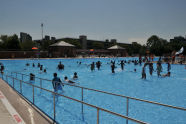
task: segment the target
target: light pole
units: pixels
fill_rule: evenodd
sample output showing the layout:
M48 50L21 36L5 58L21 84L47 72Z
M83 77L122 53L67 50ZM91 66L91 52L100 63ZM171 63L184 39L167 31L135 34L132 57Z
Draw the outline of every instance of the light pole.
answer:
M42 41L43 39L43 23L41 23L41 29L42 33L41 31L42 35Z

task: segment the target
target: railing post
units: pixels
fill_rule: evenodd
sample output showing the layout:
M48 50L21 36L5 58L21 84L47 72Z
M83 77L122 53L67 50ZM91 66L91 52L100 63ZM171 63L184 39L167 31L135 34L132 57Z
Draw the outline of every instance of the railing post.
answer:
M20 91L22 95L22 81L20 79Z
M53 93L53 107L54 113L53 111L54 115L54 123L56 119L55 120L56 116L55 107L55 93Z
M82 94L81 96L82 100L81 98L82 102L83 102L83 87L82 89ZM83 113L83 103L82 104L82 115Z
M97 124L99 124L99 108L97 108Z
M40 77L40 86L42 89L42 79Z
M14 87L14 77L12 77L13 81L13 89Z
M82 110L81 109L82 112L82 120L84 120L83 107L83 103L82 104L82 108L81 106ZM83 87L82 89L81 99L82 103L84 101L83 98Z
M126 116L128 116L129 112L129 98L127 96L126 107ZM128 124L128 118L126 121L126 124Z
M33 105L34 103L34 86L32 84L33 90Z
M2 76L3 81L4 80L3 76L5 75L2 73L1 72Z
M22 81L23 79L23 73L22 75Z
M6 74L6 81L8 84L8 79Z

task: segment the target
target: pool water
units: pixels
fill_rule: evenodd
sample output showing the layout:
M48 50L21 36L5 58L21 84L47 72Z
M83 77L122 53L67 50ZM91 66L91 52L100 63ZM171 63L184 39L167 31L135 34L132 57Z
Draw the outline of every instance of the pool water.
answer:
M148 65L146 68L147 80L141 79L141 74L143 65L125 64L123 71L118 63L121 60L133 60L138 58L92 58L88 59L50 59L28 60L0 60L5 66L5 72L9 74L12 72L16 72L27 74L32 73L39 77L51 80L55 71L64 83L64 77L67 76L71 80L75 81L76 85L123 95L162 103L180 107L186 108L186 69L184 69L184 65L171 65L171 77L158 77L157 72L153 72L152 77L149 73ZM186 111L178 110L161 106L133 100L129 99L129 117L131 117L146 122L154 124L186 124ZM63 97L58 97L56 101L56 118L57 122L65 124L94 124L97 120L97 109L84 105L83 107L84 112L83 117L81 111L81 104ZM84 90L84 102L101 107L114 112L124 115L126 115L126 99L124 98L108 95L88 90ZM37 106L47 114L53 118L53 95L45 91L35 88L35 105ZM126 120L116 116L100 111L100 124L117 124L126 123ZM65 85L63 88L63 92L58 92L64 95L80 100L81 100L81 89L74 87ZM31 101L33 100L32 91L32 87L26 84L22 84L22 94ZM92 73L90 69L90 64L99 60L103 63L100 70L95 69ZM52 83L48 81L42 81L42 87L49 90L53 91ZM111 68L109 62L115 59L117 68L115 70L115 74L111 73ZM62 71L57 70L57 66L60 61L65 65L65 69ZM43 69L47 68L47 73L41 72L37 66L38 62L43 65ZM20 85L19 81L15 81L15 87L20 93ZM162 74L167 73L167 64L162 64L163 68ZM78 73L78 80L74 80L72 79L74 71ZM40 80L36 78L34 85L40 86ZM29 77L24 76L24 81L29 81ZM12 80L8 79L9 84L13 85ZM25 63L30 63L30 66L26 66ZM20 80L22 75L17 75ZM35 67L32 67L32 63L35 63ZM154 69L156 69L156 64L154 64ZM134 72L134 67L138 71ZM129 121L129 124L135 122ZM81 65L77 63L81 61ZM15 77L14 73L11 75Z

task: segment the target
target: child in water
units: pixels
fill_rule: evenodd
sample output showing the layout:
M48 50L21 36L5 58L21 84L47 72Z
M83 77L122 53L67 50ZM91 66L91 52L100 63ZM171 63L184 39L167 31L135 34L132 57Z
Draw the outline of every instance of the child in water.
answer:
M74 82L70 80L69 81L67 76L65 76L64 79L66 82L74 84L76 82Z
M74 79L78 79L77 72L75 72L73 78Z

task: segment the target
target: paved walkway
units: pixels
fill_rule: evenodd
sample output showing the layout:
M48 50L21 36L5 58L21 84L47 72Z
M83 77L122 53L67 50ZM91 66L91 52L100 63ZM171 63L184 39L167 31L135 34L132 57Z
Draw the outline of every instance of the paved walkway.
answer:
M26 100L21 97L6 83L0 78L0 124L39 124L51 124L54 122L36 108L32 105L27 102Z
M2 92L0 90L0 123L5 124L25 124L25 122L23 120L14 108L13 106L12 108L12 106Z
M16 123L13 118L4 105L0 99L0 123L3 124L15 124Z

